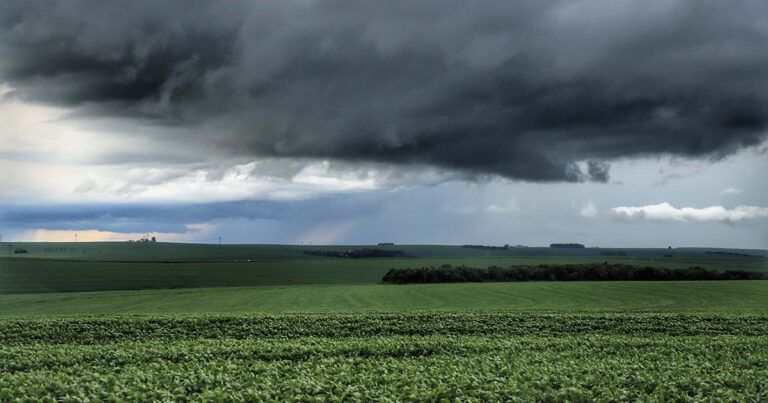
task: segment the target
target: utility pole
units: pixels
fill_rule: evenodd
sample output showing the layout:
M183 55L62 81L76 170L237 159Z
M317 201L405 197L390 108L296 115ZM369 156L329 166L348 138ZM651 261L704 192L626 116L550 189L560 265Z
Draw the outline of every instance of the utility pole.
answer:
M221 238L219 235L218 239L218 243L220 247L221 245Z

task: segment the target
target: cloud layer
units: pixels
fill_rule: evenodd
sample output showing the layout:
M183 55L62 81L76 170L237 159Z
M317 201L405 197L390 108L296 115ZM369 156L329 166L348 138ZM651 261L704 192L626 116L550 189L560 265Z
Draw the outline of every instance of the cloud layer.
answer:
M392 0L384 3L335 1L222 2L206 1L8 1L0 4L0 80L13 88L5 97L62 106L82 115L105 115L185 129L166 133L162 140L220 158L251 157L314 158L447 168L470 176L495 175L533 181L608 181L610 159L664 154L691 157L719 157L765 140L768 119L768 54L763 50L768 40L768 4L760 2L674 1L593 1L445 2Z
M640 220L663 221L681 222L694 221L731 222L737 222L750 219L768 218L768 207L748 206L738 206L732 209L728 209L721 206L714 206L703 208L694 208L690 207L676 208L668 203L664 202L659 204L636 207L616 207L611 209L610 214L612 217L623 220Z

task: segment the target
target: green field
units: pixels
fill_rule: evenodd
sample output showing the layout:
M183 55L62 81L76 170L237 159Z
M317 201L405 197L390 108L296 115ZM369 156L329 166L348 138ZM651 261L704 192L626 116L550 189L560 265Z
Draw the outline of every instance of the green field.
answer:
M719 250L743 255L705 253L716 249L553 250L545 247L487 251L448 246L394 246L410 255L405 258L347 259L303 255L310 246L142 244L121 243L17 244L31 253L9 254L0 260L0 400L91 401L158 400L261 401L265 400L334 401L768 401L768 281L556 282L381 285L381 277L389 268L455 265L478 267L568 263L611 262L679 268L699 266L714 270L743 270L768 272L764 251ZM311 247L340 250L360 248L355 246ZM624 252L627 256L601 256L605 252Z
M437 266L444 264L473 267L504 266L534 264L583 263L607 261L641 265L656 265L674 268L697 266L719 270L732 269L768 272L761 260L682 258L659 262L638 258L619 259L615 258L567 257L509 257L501 258L386 259L340 259L326 258L248 262L173 263L76 261L52 259L0 259L0 294L85 291L159 289L209 287L317 284L377 284L390 268Z
M340 251L376 247L368 245L229 245L161 243L97 242L26 242L18 243L0 242L0 252L4 250L7 257L22 258L46 258L76 260L111 261L148 261L183 262L248 260L318 259L317 257L304 254L304 250L331 250ZM536 257L604 257L601 253L623 253L630 257L649 259L664 259L666 254L675 258L690 258L755 260L751 257L768 257L768 250L705 248L603 248L563 249L543 247L533 247L490 250L473 249L447 245L396 245L381 247L390 250L401 250L412 256L422 258ZM749 256L711 254L706 252L731 252ZM29 253L25 254L11 253L18 248L26 249Z
M367 246L225 245L203 245L152 243L30 243L14 244L13 248L24 248L31 253L13 254L0 259L0 294L55 292L257 286L312 284L377 284L389 268L399 268L450 265L476 267L545 264L606 262L676 268L699 266L714 270L742 270L768 272L768 258L707 254L705 250L635 249L631 250L585 249L566 252L562 249L538 248L517 248L488 251L450 246L401 246L387 247L406 251L412 257L404 258L348 259L310 256L303 253L307 248L341 250L362 248ZM612 253L625 252L628 256L601 256L606 250ZM738 251L758 256L764 251ZM578 254L569 257L563 253ZM521 256L524 251L532 255Z
M500 313L434 314L353 314L121 317L4 320L0 327L0 400L20 398L71 401L89 400L342 401L489 401L505 400L532 401L647 400L655 401L712 400L761 401L768 399L768 317L764 315L656 314L545 315Z
M96 292L0 295L0 315L14 315L150 313L301 312L390 311L469 311L473 310L496 311L588 311L631 312L643 311L666 312L743 312L768 311L768 281L693 281L689 282L554 282L391 285L323 285L277 286Z

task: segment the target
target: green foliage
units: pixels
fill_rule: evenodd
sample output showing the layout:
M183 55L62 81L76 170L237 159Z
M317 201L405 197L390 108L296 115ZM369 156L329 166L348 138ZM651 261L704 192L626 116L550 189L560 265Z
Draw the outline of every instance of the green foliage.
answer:
M613 400L678 401L701 400L764 401L768 398L768 319L765 315L717 315L637 314L557 315L468 313L464 314L398 314L248 315L156 317L49 318L0 321L0 401L27 400L72 401L184 401L191 400L242 401L286 400L293 401L572 401Z
M343 337L456 335L541 336L555 336L585 334L610 334L717 335L737 335L760 336L768 335L768 316L763 313L753 314L649 314L645 313L543 314L521 313L485 313L481 312L459 313L434 312L430 313L360 313L249 315L191 315L136 317L127 316L19 319L7 318L0 320L0 344L24 344L41 342L53 344L99 344L115 342L188 339L250 338Z
M768 281L710 281L706 282L518 282L391 285L319 285L211 288L160 290L0 295L0 315L80 314L85 313L109 314L132 313L294 312L402 311L422 310L457 311L485 310L544 311L662 311L666 312L707 311L743 312L768 310Z
M718 272L698 267L691 267L683 269L671 269L660 267L640 266L604 263L575 264L502 267L492 266L487 269L482 269L444 265L438 268L433 267L411 268L392 268L384 276L381 282L393 284L426 283L489 282L563 281L670 281L715 280L761 280L768 279L768 274L738 270L729 270Z

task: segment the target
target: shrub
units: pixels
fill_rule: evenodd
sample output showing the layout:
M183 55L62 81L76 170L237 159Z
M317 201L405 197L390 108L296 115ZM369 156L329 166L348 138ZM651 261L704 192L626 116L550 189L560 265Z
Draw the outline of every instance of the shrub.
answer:
M470 268L464 266L454 267L446 264L439 268L429 267L400 269L392 268L382 278L383 283L397 284L418 283L490 282L560 281L670 281L693 280L755 280L768 279L768 275L762 273L730 270L718 272L698 267L691 267L684 269L673 269L658 267L604 263L525 266L513 266L505 268L493 266L486 269Z

